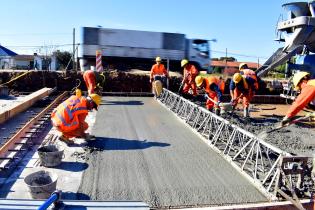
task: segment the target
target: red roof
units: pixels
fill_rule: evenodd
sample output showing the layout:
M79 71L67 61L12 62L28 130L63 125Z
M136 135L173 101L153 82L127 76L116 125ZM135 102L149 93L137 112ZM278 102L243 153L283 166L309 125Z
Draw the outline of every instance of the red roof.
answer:
M231 67L238 68L240 64L241 63L247 63L248 67L251 69L256 69L260 67L261 65L257 63L252 62L234 62L226 61L228 62L222 61L211 61L211 66L214 67Z

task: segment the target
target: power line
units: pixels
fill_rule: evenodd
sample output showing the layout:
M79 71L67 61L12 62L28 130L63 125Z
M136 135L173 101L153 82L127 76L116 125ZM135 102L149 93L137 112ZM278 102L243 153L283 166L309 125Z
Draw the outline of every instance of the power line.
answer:
M244 57L253 58L259 58L268 59L268 57L262 56L252 55L248 55L236 53L230 52L228 50L228 54L231 55ZM224 51L210 50L210 52L220 53L225 55L227 53Z
M49 36L54 35L52 36L59 35L69 35L72 33L20 33L18 34L0 34L0 36Z

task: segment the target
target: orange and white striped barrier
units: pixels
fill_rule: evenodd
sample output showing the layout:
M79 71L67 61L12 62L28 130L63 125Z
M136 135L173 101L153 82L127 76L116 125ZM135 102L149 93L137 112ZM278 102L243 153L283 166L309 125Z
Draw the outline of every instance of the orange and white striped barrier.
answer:
M96 71L99 72L103 71L102 60L102 52L101 50L97 50L96 53Z

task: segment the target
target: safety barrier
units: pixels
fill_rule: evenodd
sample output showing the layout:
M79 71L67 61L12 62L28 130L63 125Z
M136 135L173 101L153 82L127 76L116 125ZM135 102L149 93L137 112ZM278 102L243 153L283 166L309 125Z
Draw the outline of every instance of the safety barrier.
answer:
M216 115L184 98L164 88L163 91L158 100L173 112L194 130L211 147L227 160L261 191L266 196L271 200L277 200L276 194L281 185L282 165L284 158L288 158L292 157L290 154L260 139L253 134L233 124L221 117Z

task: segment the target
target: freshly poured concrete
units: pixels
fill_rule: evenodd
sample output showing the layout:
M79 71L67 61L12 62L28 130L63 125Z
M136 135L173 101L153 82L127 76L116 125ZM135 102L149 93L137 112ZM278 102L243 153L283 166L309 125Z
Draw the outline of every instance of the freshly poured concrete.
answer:
M266 201L267 199L244 178L227 162L211 149L172 113L162 106L152 98L122 97L105 97L99 109L92 132L98 138L90 143L87 158L88 168L84 171L79 192L87 195L94 200L138 200L146 202L152 207L215 205L245 203Z

